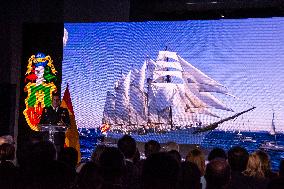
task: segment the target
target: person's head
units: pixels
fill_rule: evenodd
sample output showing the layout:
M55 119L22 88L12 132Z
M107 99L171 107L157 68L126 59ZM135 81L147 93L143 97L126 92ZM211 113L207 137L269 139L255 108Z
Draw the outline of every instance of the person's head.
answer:
M76 184L80 189L90 189L90 188L94 189L101 188L103 181L103 180L100 174L99 167L93 162L86 162L82 167L77 177Z
M124 155L126 159L130 159L134 158L134 157L136 150L136 143L135 138L134 140L131 136L127 135L124 135L123 137L119 139L117 145L119 150L121 150L121 151Z
M230 167L226 160L217 158L212 160L207 164L205 175L206 183L208 189L217 188L215 189L223 188L229 184L230 180Z
M174 189L176 186L178 181L179 173L179 163L171 156L168 153L164 152L158 152L160 153L155 153L149 156L145 161L143 165L142 172L142 178L143 188L146 189Z
M172 150L175 150L179 152L179 146L176 142L170 141L171 142L167 142L165 145L164 149L167 153L168 152Z
M113 182L116 180L121 178L123 174L123 172L125 168L125 160L123 155L121 151L118 149L114 147L106 147L102 153L99 158L99 165L101 170L102 176L105 182Z
M179 152L175 150L172 150L167 153L170 154L173 158L174 156L174 160L175 158L178 163L181 163L182 159L182 158Z
M100 145L96 146L96 147L91 156L91 161L96 163L100 162L99 161L100 156L106 147L105 145Z
M216 158L220 158L227 159L227 156L225 151L221 148L213 148L210 152L208 156L208 161L210 161Z
M55 160L57 156L56 151L54 144L49 141L43 141L39 142L32 144L30 154L30 163L34 164L35 163L39 163L41 164L45 162L49 162Z
M228 161L230 165L232 171L241 172L245 170L247 166L249 155L249 154L245 148L238 146L234 146L236 147L232 147L228 152Z
M15 148L13 144L3 143L5 144L0 145L0 159L1 161L6 160L13 160L15 156Z
M76 173L74 169L62 162L54 160L55 161L43 162L41 165L35 166L30 170L32 175L32 177L27 184L26 188L35 188L48 189L52 188L55 189L70 188L76 176Z
M264 178L264 172L262 171L261 162L260 158L256 152L255 152L251 154L250 153L249 157L246 170L243 173L244 175L258 178Z
M190 151L189 152L186 157L186 161L192 162L196 164L198 167L202 175L204 175L205 171L205 156L203 152L199 149L194 149Z
M37 166L45 162L49 162L55 160L57 157L57 153L55 147L53 143L49 141L42 141L41 137L36 136L38 137L33 137L26 140L22 143L18 144L16 152L17 159L18 165L24 169L30 169L30 167Z
M189 162L182 162L181 165L181 175L179 181L179 188L184 189L201 189L200 178L201 180L201 174L199 169L195 163Z
M52 96L52 106L55 108L59 107L61 103L60 99L60 95L57 93L53 93Z
M158 142L154 140L149 140L149 141L145 143L144 150L146 158L147 157L152 154L155 153L161 152L160 151L161 147L159 143L160 142Z
M1 136L0 139L0 145L5 144L3 143L14 144L14 140L12 136L10 135L3 135L5 136Z
M261 163L261 167L264 174L266 175L270 173L271 171L270 157L269 156L266 152L259 150L257 151L256 152L256 153L260 159Z
M72 147L65 147L67 148L63 148L62 151L60 151L59 155L58 160L61 161L65 163L71 167L75 169L78 161L78 153L76 149Z

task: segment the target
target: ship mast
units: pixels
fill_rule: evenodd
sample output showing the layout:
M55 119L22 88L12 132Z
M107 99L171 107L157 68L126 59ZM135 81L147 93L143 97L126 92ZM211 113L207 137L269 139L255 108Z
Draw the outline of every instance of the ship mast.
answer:
M170 106L169 109L169 115L170 121L169 119L170 123L171 129L173 129L173 121L172 116L173 118L172 106ZM166 75L165 81L167 82L165 83L171 83L171 76L170 75ZM165 51L168 51L166 50L168 49L166 45ZM168 62L168 56L166 59L166 62ZM168 67L166 71L169 71Z
M274 119L275 119L275 114L273 109L273 112L272 121L270 134L273 135L274 135L274 139L276 144L277 144L277 140L276 131Z
M147 125L151 124L150 123L150 112L149 108L150 110L149 99L149 94L150 86L152 81L151 78L147 78L147 92L144 94L146 94L146 98L147 112L148 110L147 115ZM148 59L147 61L147 68L148 66Z

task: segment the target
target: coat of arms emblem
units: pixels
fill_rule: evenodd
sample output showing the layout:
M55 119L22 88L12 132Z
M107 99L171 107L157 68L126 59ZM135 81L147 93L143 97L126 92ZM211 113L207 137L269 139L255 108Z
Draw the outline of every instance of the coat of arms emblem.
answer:
M56 71L52 61L51 57L46 55L42 53L38 53L35 55L33 55L29 58L25 80L26 85L25 86L24 91L28 93L27 99L26 97L25 102L26 107L24 111L25 118L28 124L32 130L38 131L38 126L42 114L43 108L51 105L52 93L58 91L54 83L56 79Z

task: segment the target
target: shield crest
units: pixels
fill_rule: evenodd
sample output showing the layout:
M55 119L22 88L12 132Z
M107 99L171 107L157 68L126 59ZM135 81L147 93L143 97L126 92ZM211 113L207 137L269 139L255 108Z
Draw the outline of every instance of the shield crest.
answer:
M57 79L56 75L56 71L52 62L53 62L50 56L46 56L42 53L37 53L36 55L32 55L29 59L25 79L26 87L25 85L24 91L28 93L27 98L26 96L25 103L26 107L23 113L28 124L32 130L38 131L38 125L40 121L42 113L44 107L50 107L52 99L52 93L58 91L54 83Z

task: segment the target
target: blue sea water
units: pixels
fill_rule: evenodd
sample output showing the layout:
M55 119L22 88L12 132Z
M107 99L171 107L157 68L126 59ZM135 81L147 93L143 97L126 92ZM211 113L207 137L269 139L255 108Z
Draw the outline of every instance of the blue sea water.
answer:
M240 140L240 136L235 132L216 131L212 131L207 134L202 142L201 141L201 146L209 150L215 147L220 147L228 151L232 147L238 145L244 147L251 153L259 149L259 146L265 141L273 141L275 137L270 135L266 132L242 132L242 137L252 137L255 142L248 141L244 141ZM89 159L98 142L98 138L99 134L97 133L95 129L90 129L80 128L79 130L80 136L80 140L82 160L86 160ZM279 164L282 158L284 160L284 152L271 151L269 150L266 152L270 155L271 161L272 169L276 171L279 170ZM187 144L187 138L174 135L172 136L168 134L166 135L162 134L158 136L161 141L161 137L165 136L164 141L176 141L179 143ZM277 143L280 145L284 145L284 134L277 134ZM142 141L140 140L146 141L148 140L147 135L143 135L135 140ZM153 136L150 138L153 139Z

